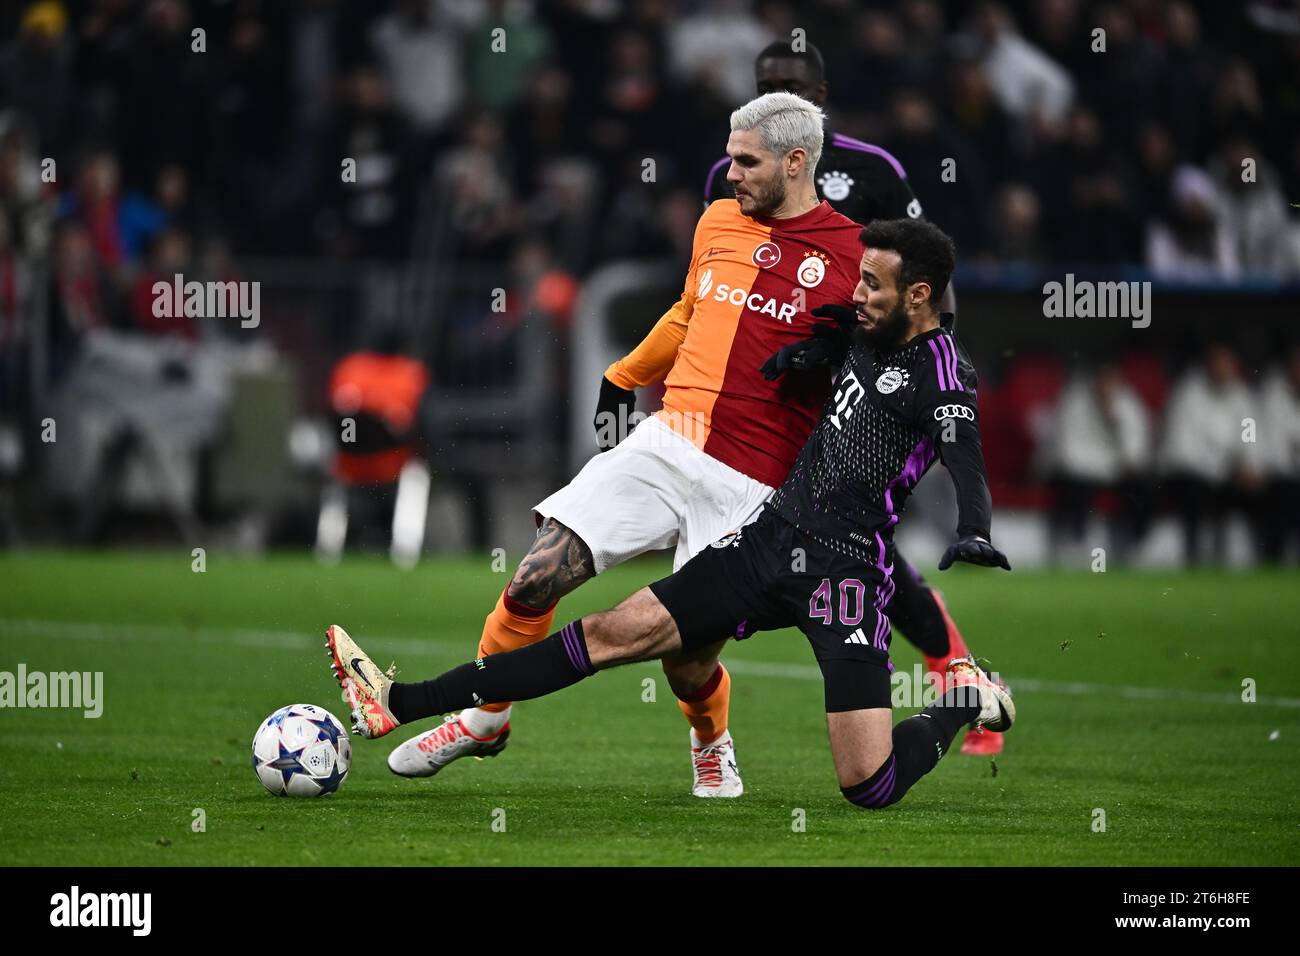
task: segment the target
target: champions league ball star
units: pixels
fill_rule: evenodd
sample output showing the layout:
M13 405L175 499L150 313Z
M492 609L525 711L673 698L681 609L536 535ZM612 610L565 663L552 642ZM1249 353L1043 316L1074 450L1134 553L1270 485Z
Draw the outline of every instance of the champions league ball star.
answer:
M268 791L278 796L317 797L333 793L343 784L351 764L351 742L342 724L329 711L309 704L296 704L281 708L265 719L254 736L252 747L252 766L259 780Z

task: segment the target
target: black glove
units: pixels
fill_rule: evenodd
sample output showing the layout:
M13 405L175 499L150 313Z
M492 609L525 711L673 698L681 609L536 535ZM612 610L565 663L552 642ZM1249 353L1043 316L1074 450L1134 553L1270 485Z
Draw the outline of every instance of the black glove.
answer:
M811 314L816 317L833 319L841 329L849 333L859 325L859 317L856 308L831 304L825 304L813 310Z
M789 370L802 371L824 366L841 364L848 349L848 336L843 329L836 325L818 324L813 327L813 337L785 346L770 356L760 368L765 379L773 381Z
M940 571L946 570L956 561L990 567L1000 567L1009 571L1010 567L1007 557L997 549L985 538L978 535L970 534L961 537L948 546L937 567Z
M602 376L597 408L593 421L593 425L596 431L598 448L602 452L612 449L630 430L631 417L635 411L636 403L636 392L618 386L606 377Z

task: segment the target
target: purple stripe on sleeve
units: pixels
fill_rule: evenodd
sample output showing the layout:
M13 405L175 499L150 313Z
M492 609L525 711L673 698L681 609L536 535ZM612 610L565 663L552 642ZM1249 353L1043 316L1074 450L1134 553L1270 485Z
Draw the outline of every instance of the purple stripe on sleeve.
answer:
M957 361L955 345L950 336L941 334L938 338L946 356L948 373L954 390L966 391L957 376Z
M945 362L935 339L930 339L928 343L932 351L935 361L940 390L948 390L949 386L945 383Z
M838 147L877 155L886 160L892 167L900 179L906 179L907 175L900 162L891 154L884 149L838 133L832 133L832 144Z
M723 166L731 162L729 157L724 156L716 162L710 169L706 178L704 190L704 199L706 202L710 200L712 181L717 171Z
M935 451L932 443L927 436L913 448L902 471L886 486L885 497L886 511L890 519L890 526L897 524L899 518L892 500L894 489L902 485L909 491L917 482L925 470L934 459ZM883 550L883 542L879 545Z

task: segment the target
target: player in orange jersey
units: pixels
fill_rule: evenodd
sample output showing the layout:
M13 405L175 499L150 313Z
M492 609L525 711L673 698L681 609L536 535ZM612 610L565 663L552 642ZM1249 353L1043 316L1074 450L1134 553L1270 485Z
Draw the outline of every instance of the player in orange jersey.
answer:
M865 226L876 220L922 217L922 207L900 162L883 148L827 130L814 182L819 195L839 211ZM941 682L949 660L971 654L937 590L933 589L900 551L895 557L900 571L894 577L896 587L886 612L895 629L922 652L931 681ZM824 108L829 85L822 56L816 46L808 42L797 47L789 41L775 41L759 52L754 65L757 94L783 90L803 97ZM1003 750L1002 734L983 727L966 734L960 753L975 756L995 755ZM709 169L704 192L706 202L733 197L733 188L728 177L730 157L722 157ZM940 312L956 313L954 290L950 283L940 304ZM854 322L851 308L842 310L841 321Z

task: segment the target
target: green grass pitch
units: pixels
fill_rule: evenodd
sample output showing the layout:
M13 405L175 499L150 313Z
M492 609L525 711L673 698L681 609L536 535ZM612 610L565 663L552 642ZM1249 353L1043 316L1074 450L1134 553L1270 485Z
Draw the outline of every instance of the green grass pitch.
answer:
M686 726L656 664L608 671L556 696L516 707L511 745L498 759L459 762L431 781L397 779L385 767L389 741L355 740L355 764L340 793L320 801L277 799L262 791L250 768L250 737L266 714L290 702L318 703L347 719L321 645L325 625L340 622L385 664L394 658L406 679L430 676L470 658L482 621L506 580L483 559L433 560L406 574L377 559L355 558L329 569L297 556L254 560L210 553L205 573L193 573L189 552L0 555L0 671L104 671L104 714L96 720L68 710L0 709L0 841L6 864L64 865L721 864L1296 865L1300 857L1300 594L1294 573L1092 574L994 573L975 568L932 574L971 643L1016 689L1020 720L997 763L950 754L895 807L877 814L854 809L838 793L826 740L820 683L807 645L796 631L765 633L727 650L734 678L731 724L748 792L735 802L691 798ZM557 622L610 605L667 568L656 558L613 570L562 602ZM896 634L895 662L910 670L917 654ZM1242 702L1244 678L1255 680L1257 701ZM655 701L643 701L646 678L654 679ZM203 810L205 830L193 831L194 810Z

